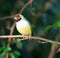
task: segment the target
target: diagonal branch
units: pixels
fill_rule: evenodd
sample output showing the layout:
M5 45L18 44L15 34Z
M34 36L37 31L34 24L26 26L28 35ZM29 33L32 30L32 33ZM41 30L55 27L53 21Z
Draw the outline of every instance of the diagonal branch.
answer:
M10 35L11 36L13 33L15 25L15 21L11 28ZM11 37L10 36L8 40L7 46L10 46ZM6 58L9 58L9 52L6 53Z
M29 0L22 8L20 11L21 14L27 6L32 3L33 0Z

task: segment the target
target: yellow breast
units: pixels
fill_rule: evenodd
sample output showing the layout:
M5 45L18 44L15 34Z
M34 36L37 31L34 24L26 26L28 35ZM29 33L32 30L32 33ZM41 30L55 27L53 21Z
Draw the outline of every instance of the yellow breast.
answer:
M31 35L32 34L30 25L26 25L25 27L21 28L17 28L18 32L22 34L23 35Z

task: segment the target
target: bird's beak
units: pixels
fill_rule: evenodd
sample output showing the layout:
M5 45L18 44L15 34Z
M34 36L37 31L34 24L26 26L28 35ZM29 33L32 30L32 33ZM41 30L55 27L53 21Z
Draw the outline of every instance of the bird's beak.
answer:
M15 22L16 21L20 21L22 19L19 17L14 17Z
M14 16L14 20L17 20L16 16L15 18Z

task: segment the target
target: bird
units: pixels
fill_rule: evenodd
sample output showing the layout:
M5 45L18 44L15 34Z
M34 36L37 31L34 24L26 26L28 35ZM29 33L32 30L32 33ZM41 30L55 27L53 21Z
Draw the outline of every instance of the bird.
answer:
M24 36L31 36L32 34L31 26L29 21L22 15L20 14L16 14L14 18L16 22L16 28L19 33Z

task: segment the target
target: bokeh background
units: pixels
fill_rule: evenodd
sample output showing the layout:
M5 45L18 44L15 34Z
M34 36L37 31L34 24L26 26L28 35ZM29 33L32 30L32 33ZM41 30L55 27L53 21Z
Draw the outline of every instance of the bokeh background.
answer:
M37 36L49 39L51 40L60 41L60 0L33 0L33 2L26 7L22 13L23 16L27 18L26 20L28 20L30 22L32 29L33 36ZM10 52L9 57L10 58L50 58L48 57L53 58L60 58L60 53L59 49L60 45L53 44L49 43L42 43L38 41L34 40L28 40L20 41L18 37L16 40L12 40L10 44L10 47L7 46L7 39L4 39L0 38L0 58L6 58L5 55L6 57L6 52L8 51ZM16 14L16 13L20 13L20 11L29 0L0 0L0 36L3 35L8 35L10 34L10 30L12 25L14 22L13 16L12 18L8 18L2 19L4 17L12 16ZM13 35L19 35L19 34L16 29L15 27L14 30ZM52 55L49 54L53 53L52 54Z

